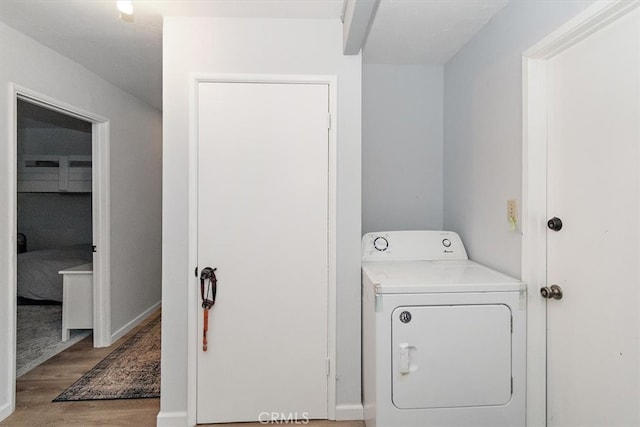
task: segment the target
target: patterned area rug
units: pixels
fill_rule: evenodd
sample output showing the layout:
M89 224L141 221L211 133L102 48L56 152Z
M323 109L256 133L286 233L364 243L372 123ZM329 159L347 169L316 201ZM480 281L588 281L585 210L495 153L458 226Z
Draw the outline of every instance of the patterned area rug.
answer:
M70 339L65 342L61 342L62 322L62 305L17 305L16 361L16 376L20 377L55 355L83 339L91 334L91 330L71 330Z
M115 350L66 390L53 400L53 402L95 400L154 398L160 397L160 349L161 321L159 315L123 344Z

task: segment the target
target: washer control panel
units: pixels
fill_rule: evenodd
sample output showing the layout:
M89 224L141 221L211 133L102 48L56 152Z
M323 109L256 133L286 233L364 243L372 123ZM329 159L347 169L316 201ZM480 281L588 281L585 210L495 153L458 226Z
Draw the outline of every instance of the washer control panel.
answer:
M419 230L421 231L393 231L366 233L362 239L362 261L394 261L417 260L468 260L467 254L460 238L455 232L445 231Z

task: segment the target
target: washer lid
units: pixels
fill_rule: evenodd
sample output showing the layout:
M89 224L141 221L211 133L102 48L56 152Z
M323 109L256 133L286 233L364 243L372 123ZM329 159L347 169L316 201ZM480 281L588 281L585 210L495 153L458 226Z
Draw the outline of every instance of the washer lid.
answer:
M362 268L363 273L376 288L376 292L380 294L411 293L440 293L463 292L516 291L526 289L526 285L517 279L503 274L472 261L383 261L363 262Z

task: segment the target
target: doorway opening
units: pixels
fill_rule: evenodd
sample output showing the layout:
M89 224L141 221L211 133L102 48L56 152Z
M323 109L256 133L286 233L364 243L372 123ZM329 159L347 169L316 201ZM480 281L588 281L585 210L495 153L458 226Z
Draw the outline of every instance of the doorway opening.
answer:
M84 288L65 289L65 304L63 308L63 283L69 272L83 266L84 270L93 272L92 165L92 123L18 98L17 103L17 246L17 290L16 377L19 377L64 349L90 335L92 327L93 286L92 275L87 273Z
M9 88L10 100L8 115L9 134L10 138L8 162L11 167L9 186L9 216L8 227L10 235L10 256L7 262L7 282L11 289L12 298L7 302L10 322L5 325L3 333L12 345L8 351L7 378L12 392L10 396L9 407L15 406L16 365L16 323L12 320L17 318L18 276L17 267L18 261L18 246L27 253L37 245L38 239L23 233L25 238L18 236L18 163L19 151L25 147L18 147L19 121L19 109L39 107L65 116L85 122L91 128L90 141L90 162L85 158L72 158L70 154L65 160L57 159L58 181L58 193L61 187L71 194L78 180L69 176L71 169L81 170L90 164L90 203L91 221L90 246L92 251L92 295L88 297L92 305L92 311L89 315L91 326L93 330L93 347L106 347L112 344L111 321L110 271L110 182L109 161L110 157L109 120L96 114L22 86L12 83ZM46 164L47 159L36 160L30 159L28 166L36 169L56 166L55 162ZM21 220L20 227L26 224ZM68 165L73 159L73 166ZM65 172L59 173L65 167Z

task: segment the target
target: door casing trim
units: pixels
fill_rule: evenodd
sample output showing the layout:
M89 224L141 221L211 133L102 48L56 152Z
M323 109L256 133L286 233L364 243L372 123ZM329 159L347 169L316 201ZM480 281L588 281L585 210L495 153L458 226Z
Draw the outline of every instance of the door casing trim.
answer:
M546 301L539 296L539 288L546 285L546 277L547 163L547 61L615 20L637 8L640 4L638 0L632 1L619 0L614 2L598 1L548 35L523 53L523 69L522 187L522 279L528 286L527 349L527 425L545 426L547 421L546 406Z
M13 82L9 83L7 136L9 143L9 155L7 161L9 168L9 202L7 206L9 213L7 244L11 245L8 251L12 256L9 262L7 282L10 289L10 297L5 303L11 320L4 328L4 333L8 338L8 363L1 369L6 369L8 403L0 415L0 419L15 411L16 383L15 371L16 367L16 335L17 257L16 253L17 215L17 100L20 99L92 123L92 224L93 244L99 248L94 256L93 295L93 341L94 347L106 347L111 345L111 334L110 263L111 231L110 209L110 123L109 119Z
M188 288L188 306L187 313L188 343L187 356L188 360L187 375L187 417L188 425L197 425L197 367L198 343L197 328L198 304L197 280L193 273L197 263L197 202L198 158L197 154L198 142L198 89L200 83L255 83L278 84L326 84L329 88L329 113L332 117L328 135L328 256L327 345L330 370L327 385L327 419L336 420L336 354L337 324L336 309L337 219L337 130L339 124L337 118L337 77L333 75L286 75L191 73L189 77L189 129L188 152L188 269L185 282L191 284Z
M93 337L94 347L108 347L112 344L111 321L110 256L111 252L110 187L110 123L109 119L94 113L56 99L28 88L12 83L10 93L12 104L10 111L10 129L13 147L17 142L17 129L16 125L17 115L17 99L21 99L70 116L92 123L92 223L93 243L98 249L94 258L94 290ZM17 153L13 152L12 165L17 162ZM14 172L14 194L17 187L17 179ZM14 229L16 221L11 221Z

